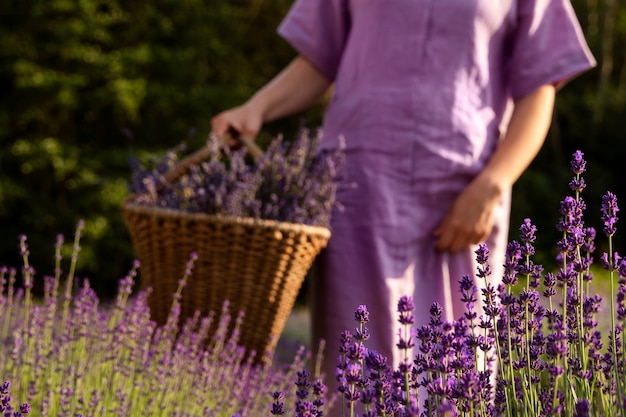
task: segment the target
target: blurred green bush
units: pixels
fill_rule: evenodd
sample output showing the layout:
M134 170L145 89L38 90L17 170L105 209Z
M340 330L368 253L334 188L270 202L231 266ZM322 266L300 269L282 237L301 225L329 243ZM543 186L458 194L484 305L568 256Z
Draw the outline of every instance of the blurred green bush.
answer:
M125 183L130 174L128 159L132 156L141 158L150 152L163 150L186 140L191 149L203 145L210 130L209 119L218 111L241 102L271 77L293 57L293 50L275 34L275 29L290 5L290 0L225 1L175 0L138 1L66 0L35 1L3 1L0 13L0 264L20 265L17 247L17 235L28 234L32 262L43 274L52 272L53 248L56 234L63 233L69 243L78 218L87 220L80 270L88 274L93 286L104 296L114 295L117 279L123 277L133 258L130 242L119 212L119 204L127 194ZM294 130L298 122L293 119L269 125L264 133L268 136ZM314 121L316 113L314 109L309 115Z
M290 6L292 0L161 0L124 2L115 0L4 0L0 8L0 264L20 266L17 235L28 234L32 263L43 275L52 272L54 236L61 232L69 243L78 218L87 220L80 268L103 298L115 294L117 280L125 274L133 259L129 238L121 219L119 204L127 194L125 182L129 177L128 159L163 150L186 140L191 150L202 145L209 131L209 118L221 110L240 103L273 76L293 57L294 52L274 31ZM578 78L560 93L553 128L547 143L537 160L516 186L512 222L512 236L524 217L531 217L539 228L539 248L552 248L555 240L556 206L567 191L568 163L572 151L581 148L589 162L589 191L586 195L591 210L599 207L600 195L609 188L620 197L626 196L626 184L618 177L626 148L622 126L626 99L626 7L613 0L579 1L573 2L600 67ZM306 113L267 125L262 136L267 138L278 133L293 134L304 118L312 127L320 124L323 104ZM546 263L551 259L550 249L546 249Z

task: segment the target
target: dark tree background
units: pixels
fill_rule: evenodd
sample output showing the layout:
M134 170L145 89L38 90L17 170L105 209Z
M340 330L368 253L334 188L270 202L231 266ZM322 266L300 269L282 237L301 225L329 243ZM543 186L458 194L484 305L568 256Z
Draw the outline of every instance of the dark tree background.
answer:
M20 266L17 235L27 234L32 260L40 275L52 273L55 236L62 233L66 236L65 255L69 255L73 231L79 218L86 221L79 270L104 298L116 292L116 282L129 270L133 257L129 239L118 207L127 194L125 182L129 177L128 157L141 157L186 141L191 149L202 145L209 131L209 118L224 108L239 104L274 75L294 56L292 50L274 31L291 4L291 0L160 0L124 2L119 0L4 0L0 6L0 265ZM583 150L588 161L587 183L588 222L598 226L600 197L607 189L616 193L618 198L626 196L626 182L621 180L626 147L624 128L626 93L626 7L617 0L574 0L574 5L599 66L570 83L559 94L553 125L548 139L538 158L515 186L511 237L517 237L516 228L528 216L538 225L542 262L552 263L559 202L568 192L570 155L577 149ZM279 133L291 136L304 119L312 128L320 124L323 104L306 113L265 126L264 139ZM618 248L626 248L626 242L618 231Z

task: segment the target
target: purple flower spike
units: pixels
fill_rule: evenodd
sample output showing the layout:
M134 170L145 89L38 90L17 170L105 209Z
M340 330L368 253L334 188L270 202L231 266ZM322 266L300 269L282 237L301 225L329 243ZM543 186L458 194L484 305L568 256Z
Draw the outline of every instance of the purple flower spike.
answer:
M582 228L582 221L583 213L586 207L586 206L583 200L578 200L570 196L566 196L561 202L559 212L562 216L557 225L557 229L560 231L570 231L575 228Z
M502 281L505 285L516 285L517 281L517 276L520 267L519 262L521 260L522 252L521 245L516 241L512 241L508 243L506 250L506 256L504 265L505 271Z
M586 187L586 183L584 179L585 178L574 178L570 181L569 186L572 191L579 192L579 193L583 191Z
M607 192L602 199L602 203L601 210L602 214L601 217L604 224L603 232L608 236L613 236L616 232L616 228L615 224L618 219L617 214L619 210L617 203L617 198L612 192Z
M525 218L523 223L520 227L521 234L520 235L520 241L527 243L533 243L536 239L535 234L537 230L536 226L534 226L529 218Z
M402 296L398 302L397 307L398 312L402 313L405 312L409 312L413 311L414 307L414 305L413 300L411 296L405 296Z
M311 384L309 381L309 375L308 371L304 370L297 372L297 380L295 384L298 388L296 395L298 398L302 400L308 397Z
M585 170L586 162L583 158L583 153L577 150L573 155L573 159L571 162L571 168L575 175L575 177L570 181L569 186L571 190L580 193L585 189L586 185L584 178L581 177L581 175Z
M31 407L29 403L23 403L20 407L20 412L23 414L29 414L31 410Z
M443 310L440 304L436 302L435 302L431 304L430 311L430 325L434 327L440 326L442 324L441 317L443 313Z
M359 305L356 310L355 313L355 321L356 321L361 324L367 323L369 320L369 313L367 309L366 305Z
M319 379L314 382L312 387L313 391L314 399L312 403L316 408L317 417L322 417L324 414L323 409L322 409L326 402L326 398L327 388L325 384Z
M308 401L302 401L296 405L296 417L315 417L317 416L317 412L316 408L312 402Z
M284 415L285 413L284 402L284 395L281 391L277 391L273 393L273 397L274 401L272 406L271 413L274 415Z
M312 387L314 395L321 396L325 395L327 391L327 388L323 381L318 379L313 383Z
M589 400L585 398L578 401L575 406L575 412L574 417L587 417L589 416L590 406L590 402Z
M544 286L545 288L543 293L544 297L550 297L556 295L556 288L555 288L557 280L555 275L553 273L549 272L544 276L544 282L543 280Z
M399 299L397 306L397 310L399 314L399 322L404 325L410 325L414 323L413 309L415 308L412 297L404 295Z
M398 343L395 345L401 350L407 350L412 349L415 345L414 338L416 334L415 330L412 328L409 329L409 334L408 338L405 338L403 334L403 330L402 329L398 329Z
M19 235L18 239L19 239L20 256L24 257L29 255L28 247L26 242L27 238L26 235L21 234L23 235Z
M617 252L614 252L612 258L610 258L608 253L605 252L601 257L603 268L608 271L614 271L618 270L618 267L622 258L621 257Z
M476 260L479 264L483 265L487 263L488 262L489 252L488 247L484 244L480 244L478 248L475 252L476 256Z
M355 331L354 337L355 341L360 342L364 342L370 339L370 333L366 326L361 327L363 328L357 328Z
M55 246L55 250L56 249L60 250L61 249L64 242L64 235L62 234L57 234Z
M579 150L578 150L573 154L573 158L571 162L571 168L574 174L579 175L585 172L586 166L586 161L582 158L584 157L584 153Z

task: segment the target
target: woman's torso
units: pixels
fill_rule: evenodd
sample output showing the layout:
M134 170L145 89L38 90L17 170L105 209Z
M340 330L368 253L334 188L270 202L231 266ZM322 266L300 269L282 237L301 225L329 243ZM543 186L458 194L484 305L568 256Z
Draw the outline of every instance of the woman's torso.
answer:
M328 109L324 126L325 138L332 138L340 134L344 135L349 149L369 150L400 155L413 154L422 162L416 166L415 175L426 178L438 178L464 174L472 175L480 170L497 145L510 96L506 76L508 42L516 21L515 0L395 0L392 8L387 0L348 0L350 28L337 74L333 99ZM324 146L333 146L335 140L327 140Z

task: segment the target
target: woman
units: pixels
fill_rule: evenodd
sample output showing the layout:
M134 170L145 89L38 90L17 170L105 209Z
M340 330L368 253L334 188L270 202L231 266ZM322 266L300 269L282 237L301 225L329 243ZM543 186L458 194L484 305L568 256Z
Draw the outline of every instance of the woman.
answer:
M501 277L508 230L511 187L539 152L549 128L556 92L567 80L595 65L568 0L297 0L277 31L298 51L298 55L285 69L241 106L222 112L212 119L213 132L221 137L231 128L248 137L255 137L264 123L304 110L316 102L333 83L334 92L324 120L322 147L337 147L337 136L343 135L346 145L346 174L358 187L341 190L337 198L345 210L334 213L331 228L333 233L312 283L313 346L320 338L327 341L324 370L332 386L341 330L354 329L353 312L358 305L366 304L371 313L369 346L398 363L396 305L401 295L413 295L416 308L416 326L427 323L430 304L439 302L449 320L461 317L463 306L458 297L457 282L463 275L476 273L474 250L479 242L488 244L494 283Z

